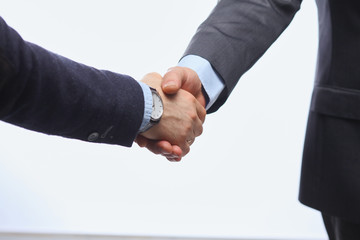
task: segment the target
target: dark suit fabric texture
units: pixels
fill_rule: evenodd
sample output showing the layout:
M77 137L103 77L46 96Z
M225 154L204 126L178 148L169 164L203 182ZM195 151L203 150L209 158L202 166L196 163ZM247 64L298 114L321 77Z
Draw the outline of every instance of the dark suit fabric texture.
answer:
M360 224L350 222L340 218L323 214L322 213L322 217L324 221L325 227L327 231L329 238L329 240L355 240L359 239L360 233Z
M141 87L134 79L128 76L94 68L75 62L46 50L34 44L24 41L19 34L0 17L0 120L28 129L52 135L100 143L115 144L126 146L131 146L142 121L144 108L144 100Z
M317 0L319 19L319 45L317 69L314 90L311 105L304 148L299 200L304 204L330 215L339 217L353 222L360 223L360 64L360 0ZM209 112L214 112L224 103L241 76L259 59L290 23L301 4L301 0L221 0L205 22L201 24L186 50L185 55L193 54L198 55L208 60L216 71L222 78L225 84L225 88L216 102L211 108Z

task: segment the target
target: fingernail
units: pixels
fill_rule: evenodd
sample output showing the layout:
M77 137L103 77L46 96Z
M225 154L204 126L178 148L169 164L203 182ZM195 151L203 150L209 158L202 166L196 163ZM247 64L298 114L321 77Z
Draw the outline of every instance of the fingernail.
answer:
M178 162L182 159L176 158L177 159L170 158L169 160L169 158L167 159L171 162Z
M181 157L180 157L176 155L171 155L173 156L168 156L167 159L172 162L177 162L181 160Z
M174 81L167 81L164 85L163 87L165 88L170 87L176 87L176 85Z
M173 155L172 152L163 151L162 150L160 154L164 156L172 156Z

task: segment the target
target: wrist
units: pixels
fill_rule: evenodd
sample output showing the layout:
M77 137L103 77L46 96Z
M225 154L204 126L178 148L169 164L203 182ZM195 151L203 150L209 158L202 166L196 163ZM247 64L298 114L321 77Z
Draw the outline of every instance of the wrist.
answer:
M153 102L152 95L150 88L148 85L142 82L139 82L140 86L142 87L144 99L144 108L143 119L139 129L138 132L144 132L146 126L149 124L151 116L152 110L152 106Z
M202 91L206 101L206 107L207 111L217 100L219 96L224 89L225 85L221 77L215 70L211 65L209 61L199 56L193 55L187 55L182 58L178 64L178 66L182 67L186 67L191 69L196 72L201 82L202 86ZM207 100L206 96L208 97Z
M151 111L149 120L140 130L140 132L144 132L148 130L159 123L160 121L164 111L163 102L161 97L157 90L155 88L149 87L149 89L151 93L152 98L151 105Z

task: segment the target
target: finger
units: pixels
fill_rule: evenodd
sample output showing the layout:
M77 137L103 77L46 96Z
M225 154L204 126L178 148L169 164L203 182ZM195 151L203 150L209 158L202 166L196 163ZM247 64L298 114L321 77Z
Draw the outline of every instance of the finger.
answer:
M164 140L160 141L159 141L153 144L155 145L154 148L155 148L162 154L167 154L165 153L173 154L173 146L170 142ZM179 155L182 153L178 154Z
M198 101L201 105L201 106L205 108L206 106L206 101L204 96L202 92L201 90L197 96L195 96Z
M190 68L180 67L173 67L168 70L168 72L164 75L162 83L162 90L167 94L174 94L180 89L187 91L193 95L200 103L204 108L206 104L206 101L202 91L202 84L196 72Z
M163 156L176 159L180 160L182 155L182 151L180 147L176 145L172 145L167 141L158 141L148 140L147 138L147 143L146 147L147 149L155 154L160 154Z
M194 143L195 139L195 138L191 139L186 140L187 144L190 146Z
M176 145L173 145L172 147L172 151L171 155L170 153L162 153L161 155L167 158L169 161L176 162L180 161L182 157L182 151L180 147Z
M181 159L181 155L180 157L172 157L168 158L167 156L167 160L171 161L172 162L177 162L181 161L182 157Z
M163 91L167 93L168 94L172 94L177 92L180 88L187 91L191 93L192 95L197 96L202 93L201 92L201 82L196 72L193 70L189 68L184 67L180 67L176 67L170 68L163 78L162 85Z
M162 156L169 157L181 157L182 155L182 151L180 147L176 145L173 145L171 146L172 148L171 152L167 151L163 151L161 154Z
M180 161L182 157L180 154L180 156L171 154L165 154L161 156L165 156L163 157L167 158L167 160L172 161Z
M206 115L206 109L198 102L196 102L196 108L197 114L202 123L204 123Z
M146 140L141 140L145 143L144 147L145 147L150 151L155 154L171 154L173 150L173 148L171 144L167 141L159 141L151 140L144 138Z
M200 136L202 134L203 130L203 122L198 118L194 121L193 126L193 130L194 138L191 139L195 139L195 137Z
M179 156L181 160L182 152L182 151L180 147L176 145L172 145L173 149L172 150L173 155Z
M135 140L136 143L141 147L145 147L147 144L148 139L140 135L138 135Z
M193 70L189 68L183 67L176 67L171 71L173 71L177 72L180 76L182 81L181 82L181 88L186 91L187 91L192 94L192 95L197 97L198 96L201 94L202 96L201 88L202 84L196 72Z
M181 148L182 152L182 156L184 156L190 152L190 147L186 142L185 140L185 142Z
M185 81L184 76L184 69L175 67L174 68L170 68L166 74L164 75L162 83L162 88L165 93L170 94L175 94L181 87Z
M196 118L193 118L193 131L194 137L196 137L201 135L203 131L203 124L205 120L206 112L206 110L196 101L195 100L196 109L197 113Z

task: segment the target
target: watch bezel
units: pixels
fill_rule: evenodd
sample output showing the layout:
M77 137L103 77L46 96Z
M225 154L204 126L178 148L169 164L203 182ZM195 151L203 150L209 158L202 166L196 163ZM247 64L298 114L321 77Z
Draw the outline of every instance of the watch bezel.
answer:
M154 104L156 100L153 98L158 98L158 100L160 100L162 108L161 111L162 109L161 115L157 118L156 119L153 115L153 111L150 117L150 122L154 123L154 124L158 123L161 119L164 111L162 98L161 97L157 90L154 88L150 87L150 89L152 93L153 100L153 104Z

